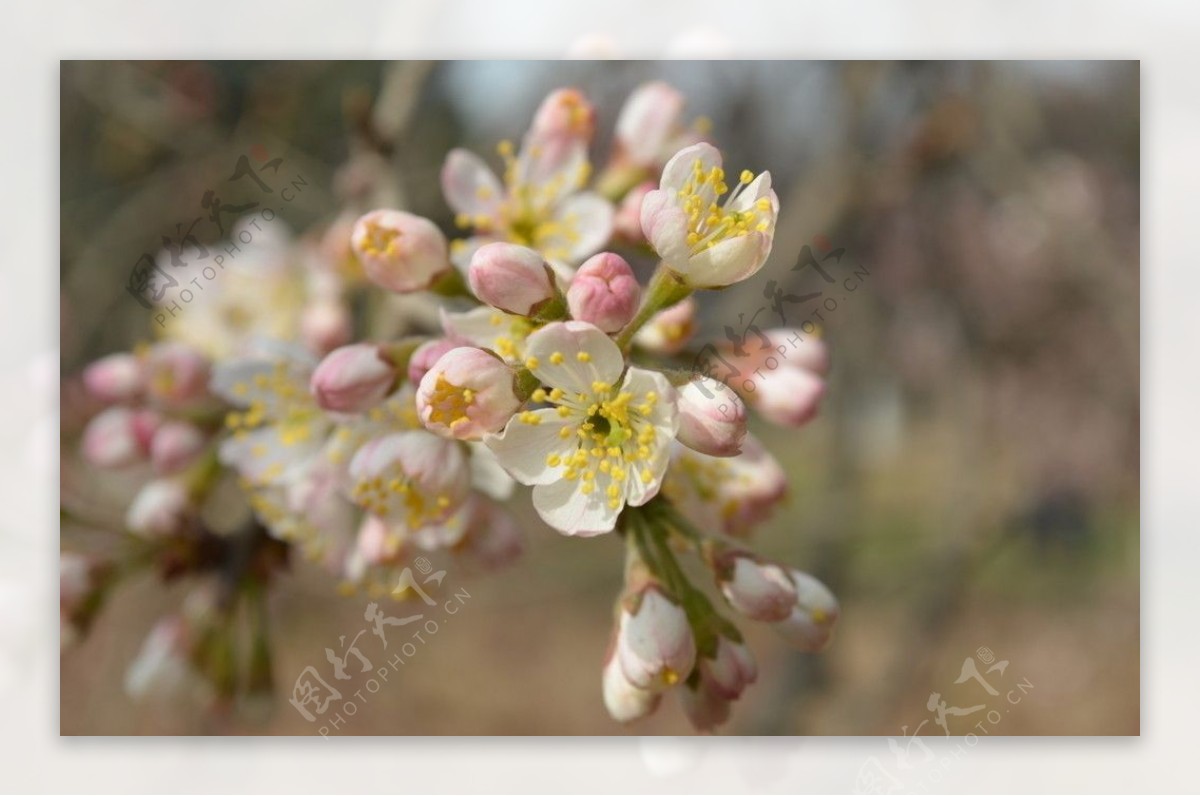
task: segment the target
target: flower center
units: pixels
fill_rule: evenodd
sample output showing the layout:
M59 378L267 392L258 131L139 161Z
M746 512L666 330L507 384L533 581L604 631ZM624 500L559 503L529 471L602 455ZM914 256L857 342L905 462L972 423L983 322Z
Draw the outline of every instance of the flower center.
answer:
M442 518L452 503L448 495L430 495L424 491L397 465L390 477L380 476L362 481L355 485L352 491L352 498L365 510L381 517L398 514L402 515L407 528L420 528Z
M485 214L473 215L463 213L456 216L455 223L460 229L474 228L480 232L501 234L510 242L537 250L547 259L567 259L570 253L569 245L579 241L578 219L570 215L559 215L554 212L562 200L585 185L592 174L590 165L586 160L576 165L545 171L545 153L541 147L533 146L519 158L515 156L512 141L500 141L497 148L504 162L503 179L507 196L499 209L498 219ZM491 199L491 189L483 187L477 192L481 199Z
M742 236L754 231L765 232L771 227L767 215L773 209L770 200L765 197L758 199L750 209L739 211L727 210L744 188L755 179L750 171L742 171L738 184L731 194L725 180L725 174L722 168L715 166L706 171L702 160L698 158L693 163L692 173L678 193L688 217L688 229L687 242L690 254L697 254L725 240ZM729 197L721 204L718 200L728 192Z
M501 327L508 323L507 331L501 333L493 339L491 347L503 358L509 361L517 359L520 354L520 345L531 332L533 327L528 320L519 316L507 316L501 312L497 311L489 317L489 323L493 326Z
M270 374L260 373L253 376L254 387L272 394L279 400L277 405L269 414L267 404L261 399L252 400L244 411L230 411L226 416L226 426L232 431L235 438L244 438L248 432L272 424L276 429L279 442L288 447L309 441L313 434L313 423L322 417L307 391L300 388L285 363L277 363ZM235 395L248 395L251 386L245 382L234 383L232 390ZM250 451L255 457L265 455L266 451L257 446Z
M367 223L365 239L362 243L363 252L372 256L393 256L398 253L399 247L400 230L383 226L372 220Z
M627 478L638 477L644 485L653 481L651 462L655 440L655 427L646 418L652 413L659 396L650 391L638 398L632 391L616 389L611 385L598 381L593 383L591 392L581 392L572 395L559 388L548 391L539 388L532 396L535 401L545 402L557 407L557 412L562 418L577 417L581 421L575 426L564 426L558 431L562 438L576 437L575 449L566 455L552 454L546 458L547 467L562 469L561 477L571 481L582 480L582 494L590 495L601 489L611 508L616 509L623 503ZM552 353L552 360L562 355Z
M439 375L432 395L429 404L431 408L430 421L444 424L451 428L468 421L468 409L474 402L476 395L472 389L461 387L450 382L443 375Z

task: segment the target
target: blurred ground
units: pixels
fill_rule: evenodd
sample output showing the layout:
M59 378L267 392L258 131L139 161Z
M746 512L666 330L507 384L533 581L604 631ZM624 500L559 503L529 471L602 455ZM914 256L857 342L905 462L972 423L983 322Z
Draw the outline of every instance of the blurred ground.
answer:
M451 228L435 179L444 153L457 144L490 153L496 139L517 137L546 89L577 84L598 100L603 133L630 87L655 76L688 93L690 111L712 119L712 136L733 163L772 170L783 207L774 254L758 280L705 298L701 318L710 337L763 307L766 279L798 294L821 289L838 302L823 324L835 357L830 393L820 419L799 432L761 435L787 468L794 488L789 505L756 536L758 549L822 576L843 600L843 617L832 649L816 658L793 655L768 632L746 628L762 671L726 730L738 734L865 734L940 733L925 705L933 691L958 708L978 704L972 683L956 684L964 659L987 647L1009 667L988 682L1033 684L991 734L1135 734L1139 732L1138 473L1139 78L1137 64L850 64L849 63L441 64L424 75L409 131L393 162L410 207ZM122 292L130 261L196 204L197 193L249 140L284 149L314 188L281 215L298 230L335 214L334 170L353 153L355 106L380 90L382 67L372 64L112 64L63 64L62 259L64 381L86 361L145 335L149 318ZM513 569L485 578L451 570L445 589L466 588L472 597L340 730L346 734L607 734L619 732L600 705L599 676L623 557L617 539L565 540L542 528L521 496L531 550ZM147 581L117 595L86 642L62 658L62 734L227 733L305 734L316 730L283 700L261 722L139 710L121 693L120 680L152 622L179 597ZM323 648L359 631L366 597L336 597L326 575L301 562L276 594L274 635L281 694L307 665L324 665ZM846 249L831 287L810 271L790 271L803 245ZM632 733L689 733L673 699ZM956 734L980 719L949 719ZM359 646L379 665L375 639Z

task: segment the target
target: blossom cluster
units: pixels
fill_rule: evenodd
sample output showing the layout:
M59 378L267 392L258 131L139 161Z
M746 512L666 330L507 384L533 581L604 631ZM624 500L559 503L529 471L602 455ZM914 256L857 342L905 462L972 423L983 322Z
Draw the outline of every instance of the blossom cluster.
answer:
M598 175L590 163L597 113L583 92L556 90L542 102L520 144L499 144L499 172L471 151L451 150L441 171L441 187L460 236L451 240L435 222L391 206L344 213L317 237L271 242L272 279L289 281L295 288L245 318L228 310L253 304L258 285L231 281L151 345L102 358L83 371L82 383L98 409L82 434L81 453L96 468L141 468L146 476L128 507L124 524L140 557L158 561L166 574L220 575L202 586L182 614L163 619L130 672L131 693L186 690L228 697L249 691L226 654L234 603L261 598L292 549L328 568L345 588L384 593L415 551L448 551L487 569L509 563L522 552L522 533L504 505L528 485L534 510L551 530L573 537L620 536L625 545L625 582L600 680L604 704L615 720L627 722L654 712L666 691L675 690L695 727L713 730L758 673L754 657L718 604L751 621L767 623L796 648L813 653L827 645L840 610L831 592L813 576L754 555L744 541L786 496L786 473L748 428L753 412L769 423L797 427L812 419L823 396L828 357L821 340L805 337L805 354L734 390L686 366L698 327L694 291L720 289L755 276L771 252L780 206L768 172L726 172L721 152L683 121L683 98L666 83L650 83L634 91L616 120L614 150ZM123 569L119 558L63 554L63 628L81 632ZM367 303L412 333L372 332L398 325L356 321L350 308ZM710 589L693 583L678 560L690 551L711 576ZM242 524L215 521L216 510L243 498ZM217 349L205 345L212 325L222 326ZM631 262L657 266L641 280ZM798 334L782 328L766 333L769 340ZM258 660L256 688L270 681ZM353 328L373 331L355 341Z

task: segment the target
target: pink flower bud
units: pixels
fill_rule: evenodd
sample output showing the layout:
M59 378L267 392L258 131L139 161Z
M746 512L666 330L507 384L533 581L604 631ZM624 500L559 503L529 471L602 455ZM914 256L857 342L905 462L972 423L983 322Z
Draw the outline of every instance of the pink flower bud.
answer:
M645 242L645 237L641 227L641 211L642 203L646 195L657 187L655 183L647 181L631 189L621 201L614 216L614 232L619 239L627 243L637 245Z
M651 584L628 598L620 614L616 646L616 657L627 680L635 687L653 691L660 691L688 677L695 663L696 647L687 615L681 607L669 599L657 585Z
M537 307L555 296L556 290L551 272L540 254L528 248L508 243L491 243L480 247L471 258L468 275L471 291L485 303L507 312L524 316L531 315Z
M455 348L461 347L464 343L448 338L436 338L423 343L413 352L408 365L408 379L411 384L418 385L426 374L445 353Z
M622 154L634 163L648 167L654 167L680 126L680 119L684 105L684 98L680 92L664 82L655 81L641 85L630 94L619 114L615 127L615 138Z
M134 410L132 421L132 430L141 455L146 457L150 453L153 437L163 421L161 416L156 411L145 409Z
M680 423L677 439L683 444L697 451L711 456L724 457L737 456L741 451L742 443L747 431L745 405L737 395L715 379L700 376L678 390L678 407Z
M457 347L445 353L425 375L418 386L416 400L418 415L426 428L444 437L463 440L480 440L486 433L499 432L522 404L513 391L513 373L510 367L489 353L474 347Z
M794 570L790 574L796 595L796 602L790 615L782 621L774 623L772 627L793 647L806 652L817 652L826 647L831 638L834 626L840 614L840 607L832 592L821 582L809 574Z
M698 663L702 678L713 691L724 699L731 700L739 698L746 687L757 680L757 665L749 649L743 644L733 641L725 636L719 636L715 658L702 657Z
M147 482L135 497L126 514L126 524L129 530L139 535L147 537L170 535L181 529L191 511L191 502L185 485L178 480L164 478Z
M779 565L759 562L747 554L735 552L719 559L716 564L718 584L727 601L736 611L756 621L775 622L785 620L793 611L797 600L795 587L788 573Z
M425 289L450 268L447 243L441 231L429 220L402 211L382 209L370 212L357 220L352 237L352 246L368 278L379 286L396 293L408 293Z
M319 299L306 306L301 317L301 335L306 347L317 354L325 354L346 343L351 339L351 331L352 321L347 307L341 301L326 299Z
M634 339L637 345L649 351L669 355L677 354L686 347L696 332L696 304L693 297L689 297L654 316L636 335Z
M703 680L694 687L690 685L680 690L680 699L685 715L696 730L702 732L711 732L728 721L731 709L730 700L724 697L713 688L709 682Z
M571 314L574 319L588 322L609 333L617 332L630 322L637 312L641 289L628 263L619 255L609 252L602 252L591 257L580 266L573 279L567 293L567 299Z
M147 412L137 411L121 406L113 406L96 415L85 428L82 441L82 453L86 460L99 467L119 467L130 464L143 458L147 454L153 415Z
M310 389L318 404L328 411L348 413L359 413L367 411L383 401L390 392L396 380L396 371L392 363L385 359L378 346L364 343L345 346L335 350L326 356L315 369L310 380Z
M210 364L207 358L197 350L183 343L167 342L157 344L150 349L145 362L148 391L151 399L161 405L172 407L186 406L203 399L208 395L208 383L210 376Z
M128 353L115 353L102 358L89 365L83 372L82 376L85 387L94 396L106 402L116 402L132 399L143 387L143 370L139 357Z
M828 375L830 367L830 355L828 345L821 339L811 334L804 334L797 329L769 329L765 334L778 351L785 351L786 362L793 366L802 368L823 377Z
M611 717L618 722L627 723L652 714L657 708L661 700L661 693L637 688L626 678L619 662L614 654L608 661L603 668L602 683L603 701Z
M739 391L752 407L770 421L779 425L794 427L802 426L816 416L821 401L826 391L825 381L813 371L784 363L773 371L764 371L760 377L744 381ZM747 382L754 385L752 389L745 389Z
M178 472L192 463L203 450L207 440L202 431L193 424L183 421L169 421L164 423L155 430L150 443L150 453L152 462L158 474L168 474Z
M568 138L585 142L590 141L594 133L596 113L594 107L581 91L571 88L554 90L544 99L535 114L529 133L532 138L540 142L548 140Z

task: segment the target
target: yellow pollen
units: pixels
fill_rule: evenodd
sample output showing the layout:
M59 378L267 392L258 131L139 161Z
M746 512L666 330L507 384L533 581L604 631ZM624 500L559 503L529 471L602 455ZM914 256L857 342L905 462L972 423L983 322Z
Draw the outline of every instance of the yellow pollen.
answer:
M474 391L468 388L462 388L448 381L443 375L439 374L432 394L429 400L429 421L436 423L442 423L448 426L467 420L467 409L473 402L475 395Z
M576 358L579 362L586 363L591 361L591 354L585 351L581 351L576 353Z
M564 355L560 352L553 352L550 357L551 362L556 365L561 365L564 361Z
M393 256L399 252L399 239L401 232L397 229L382 226L377 222L372 220L367 222L364 235L360 243L360 247L365 254L372 256Z
M525 367L531 370L537 369L540 365L539 360L535 357L528 357L525 362Z

